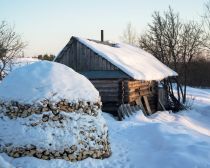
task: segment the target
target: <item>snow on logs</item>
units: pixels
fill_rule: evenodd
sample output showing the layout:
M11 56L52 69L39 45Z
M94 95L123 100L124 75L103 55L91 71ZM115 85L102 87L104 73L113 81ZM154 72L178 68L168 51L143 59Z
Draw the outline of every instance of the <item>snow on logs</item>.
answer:
M82 160L89 157L102 159L111 156L111 151L108 139L108 129L104 120L101 114L101 103L98 91L94 87L84 76L80 75L71 69L61 64L45 61L41 61L15 70L4 79L0 86L0 152L4 152L13 157L32 156L42 159L63 159L71 161L75 161Z
M69 113L73 112L78 113L86 114L94 116L97 116L98 114L98 110L102 109L101 108L101 102L96 102L94 103L90 102L82 101L75 103L69 103L68 100L61 100L58 102L56 103L48 101L50 100L45 100L41 103L43 104L36 105L24 104L20 104L19 102L15 101L6 102L2 101L3 102L0 101L1 112L3 112L5 116L7 116L12 119L17 119L15 118L20 117L24 118L29 116L33 114L43 114L41 113L50 111L56 116L58 115L60 111L63 111Z

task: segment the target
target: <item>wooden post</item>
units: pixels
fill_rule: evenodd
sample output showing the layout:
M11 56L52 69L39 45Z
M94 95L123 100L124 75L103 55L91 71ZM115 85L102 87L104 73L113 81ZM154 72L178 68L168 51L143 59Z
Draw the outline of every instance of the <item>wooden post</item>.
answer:
M149 114L153 114L152 113L148 100L147 96L143 96L144 101L146 106L146 108Z
M145 116L147 116L148 115L142 103L141 98L140 96L137 100L136 98L136 104L139 105Z

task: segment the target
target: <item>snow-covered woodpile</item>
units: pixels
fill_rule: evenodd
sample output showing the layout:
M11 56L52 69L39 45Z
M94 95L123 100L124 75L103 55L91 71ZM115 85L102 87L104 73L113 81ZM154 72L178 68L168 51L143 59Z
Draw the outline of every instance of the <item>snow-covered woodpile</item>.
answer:
M63 159L71 161L75 161L82 160L88 157L103 159L110 156L111 152L108 139L108 130L104 119L101 114L101 103L98 91L93 86L84 76L78 74L66 66L60 64L45 61L32 64L15 70L7 76L0 86L0 152L4 152L13 157L32 156L42 159ZM23 91L21 95L17 92ZM12 83L16 83L15 88Z
M22 104L17 101L5 102L0 102L0 106L1 110L4 114L5 115L12 119L15 118L20 117L24 118L29 116L33 114L41 114L42 112L46 112L50 111L56 116L58 115L60 111L63 111L69 113L73 112L87 114L93 116L97 116L98 114L98 110L101 109L101 102L92 103L92 102L81 101L77 103L72 103L67 101L69 100L60 100L58 103L50 102L50 100L45 100L38 105Z

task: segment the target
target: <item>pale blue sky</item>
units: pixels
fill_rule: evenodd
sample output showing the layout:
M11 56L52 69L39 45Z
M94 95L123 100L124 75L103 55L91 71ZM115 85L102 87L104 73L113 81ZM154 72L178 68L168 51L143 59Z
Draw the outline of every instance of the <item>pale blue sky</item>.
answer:
M179 12L181 17L185 20L190 20L192 19L199 20L203 12L205 0L0 0L0 20L7 20L10 24L14 24L16 32L22 35L23 40L28 42L28 46L25 50L25 56L31 56L39 54L49 53L56 54L62 49L69 40L72 35L98 39L100 38L100 30L104 28L105 34L105 39L117 41L122 33L127 23L130 21L139 33L143 32L145 30L147 23L151 21L151 15L154 10L162 11L167 10L169 5L176 11Z

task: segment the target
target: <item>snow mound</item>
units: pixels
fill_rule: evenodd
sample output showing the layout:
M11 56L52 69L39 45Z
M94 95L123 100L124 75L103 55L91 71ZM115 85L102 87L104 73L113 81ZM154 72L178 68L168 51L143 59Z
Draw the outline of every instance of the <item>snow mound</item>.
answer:
M4 79L0 86L0 99L8 101L16 101L24 103L33 104L34 102L38 102L44 99L48 99L52 101L56 101L60 99L66 99L70 102L76 102L80 100L90 101L95 102L99 100L99 93L94 87L89 80L88 80L83 76L77 73L73 70L66 66L58 63L46 61L41 61L24 66L13 71Z

